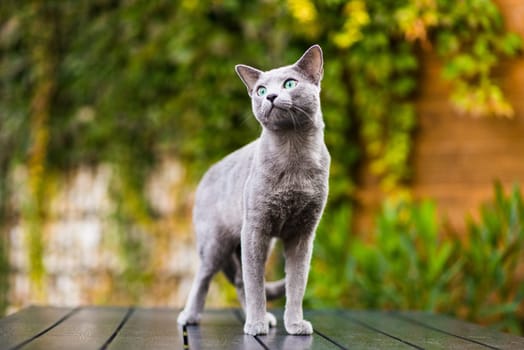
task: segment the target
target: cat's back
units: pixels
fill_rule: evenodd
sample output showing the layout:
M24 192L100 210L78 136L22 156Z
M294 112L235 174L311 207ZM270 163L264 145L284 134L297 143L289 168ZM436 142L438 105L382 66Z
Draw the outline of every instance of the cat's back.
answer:
M241 219L243 189L249 173L258 140L256 140L231 153L210 167L203 177L198 186L195 197L194 216L195 222L201 221L206 216L212 216L214 219L222 221L236 221Z
M247 178L258 139L231 153L210 167L201 180L197 191L208 190L212 187L215 188L217 184L236 184L240 180ZM215 190L221 189L219 185ZM223 188L222 189L227 190L227 188ZM231 190L235 190L232 187Z

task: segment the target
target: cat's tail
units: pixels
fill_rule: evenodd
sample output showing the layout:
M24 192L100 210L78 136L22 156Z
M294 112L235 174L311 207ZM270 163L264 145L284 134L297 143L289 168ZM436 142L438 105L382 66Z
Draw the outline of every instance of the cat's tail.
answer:
M237 288L243 288L242 274L240 264L239 258L237 256L233 255L231 260L223 266L222 270L229 281ZM266 300L274 300L284 296L285 294L285 278L275 281L266 282L265 286Z
M268 282L265 283L265 288L266 296L267 300L272 300L280 298L284 296L285 294L285 279L280 280Z

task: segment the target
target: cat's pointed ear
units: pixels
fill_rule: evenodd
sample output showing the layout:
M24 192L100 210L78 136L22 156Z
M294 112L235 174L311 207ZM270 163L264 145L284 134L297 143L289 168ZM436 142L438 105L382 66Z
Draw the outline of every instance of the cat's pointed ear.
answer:
M247 88L250 97L257 81L262 73L262 71L246 65L239 64L235 66L235 70Z
M301 70L314 84L319 85L321 80L323 76L323 55L322 50L319 45L312 45L294 65Z

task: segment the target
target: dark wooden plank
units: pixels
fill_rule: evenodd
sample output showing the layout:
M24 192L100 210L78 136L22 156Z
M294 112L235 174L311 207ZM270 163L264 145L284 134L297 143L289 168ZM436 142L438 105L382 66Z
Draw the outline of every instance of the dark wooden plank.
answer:
M187 327L189 349L381 349L524 349L524 338L506 334L444 316L418 312L393 312L389 313L360 311L306 311L305 315L313 324L315 332L312 336L288 336L282 324L282 310L273 311L280 323L266 335L254 337L243 334L243 316L239 310L211 310L204 313L201 325ZM78 309L47 307L31 307L0 320L0 349L106 349L168 349L184 349L182 330L175 322L179 311L172 309L163 309L90 307Z
M73 312L73 308L49 307L42 308L40 307L29 307L0 320L0 349L13 349L25 344L39 334L43 334Z
M394 338L378 332L353 321L345 317L334 311L306 311L304 316L312 322L314 329L317 334L322 335L343 347L349 349L404 349L413 349L413 347Z
M283 324L283 310L270 310L277 317L277 327L270 329L267 335L260 336L256 337L269 349L288 349L292 350L313 349L339 349L342 348L329 341L317 333L310 336L296 336L287 334Z
M254 349L259 350L264 348L255 337L243 334L243 325L232 310L209 310L204 312L200 326L187 326L189 349L247 349L249 350Z
M364 311L356 312L345 312L341 314L347 318L388 335L396 338L421 349L458 349L462 350L473 349L486 349L487 347L464 339L458 338L412 322L399 318L387 313L379 312L368 312Z
M113 350L131 350L156 349L160 350L165 349L183 349L183 341L182 330L177 324L178 310L172 309L152 309L136 308L114 339L106 349Z
M88 307L81 309L63 322L36 339L27 344L23 349L46 350L52 349L87 350L100 349L113 334L127 314L129 310L128 308Z
M512 350L515 349L524 349L524 338L504 333L485 327L480 326L462 321L443 315L437 315L421 312L403 312L395 315L424 326L458 337L468 339L472 341L488 345L495 348Z

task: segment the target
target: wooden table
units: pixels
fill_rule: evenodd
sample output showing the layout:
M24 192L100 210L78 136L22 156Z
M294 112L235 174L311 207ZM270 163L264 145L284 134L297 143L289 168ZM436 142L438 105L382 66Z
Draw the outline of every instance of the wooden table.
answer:
M448 317L418 312L411 312L329 311L306 311L306 317L313 323L315 332L312 336L288 336L282 327L282 311L275 312L280 324L267 335L254 337L242 334L243 316L239 310L233 309L205 311L201 326L190 326L183 329L176 324L177 310L167 309L108 307L89 307L71 308L49 307L30 307L0 320L0 349L127 349L300 349L495 349L524 349L524 338L505 334Z

